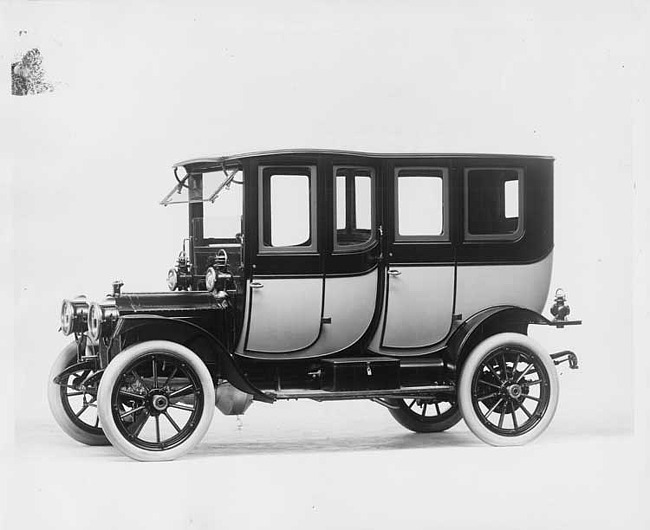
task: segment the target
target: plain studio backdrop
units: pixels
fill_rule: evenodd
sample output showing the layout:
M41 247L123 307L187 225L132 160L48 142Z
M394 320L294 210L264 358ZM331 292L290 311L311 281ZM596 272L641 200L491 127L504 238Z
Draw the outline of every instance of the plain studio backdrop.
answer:
M52 424L46 402L46 380L52 361L69 340L57 332L60 300L84 293L97 300L110 291L113 279L123 279L126 291L165 291L166 270L173 265L187 231L186 206L159 207L158 202L174 183L170 165L186 158L270 149L306 147L395 152L462 152L540 154L555 156L555 247L552 286L566 289L574 318L584 319L584 325L563 330L534 329L532 335L553 351L573 349L581 361L577 373L562 367L560 405L548 433L573 435L632 432L634 425L633 305L640 272L635 267L634 242L642 240L635 222L635 184L642 170L645 99L647 2L544 2L533 8L513 4L467 3L461 10L423 3L286 3L171 7L168 3L122 4L38 2L13 10L3 30L9 41L2 68L7 71L13 53L39 47L53 93L11 99L8 167L11 174L14 282L14 386L17 447L39 425ZM327 421L332 432L355 428L348 415L369 410L378 430L393 420L377 406L293 404L278 406L279 413L259 404L249 422L279 422L309 432L313 424ZM347 417L337 424L338 415L321 412L327 406Z

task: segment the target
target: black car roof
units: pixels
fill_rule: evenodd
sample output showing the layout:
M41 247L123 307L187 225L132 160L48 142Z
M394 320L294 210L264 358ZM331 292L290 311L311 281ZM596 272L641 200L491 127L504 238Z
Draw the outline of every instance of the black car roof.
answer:
M361 157L390 159L391 158L484 158L488 159L493 158L502 159L506 158L519 159L537 159L554 160L553 156L529 155L500 154L452 153L379 153L344 150L312 149L279 149L277 150L259 151L246 153L189 159L174 164L173 168L180 167L202 169L226 167L235 165L244 159L279 156L302 155L306 156L315 155Z

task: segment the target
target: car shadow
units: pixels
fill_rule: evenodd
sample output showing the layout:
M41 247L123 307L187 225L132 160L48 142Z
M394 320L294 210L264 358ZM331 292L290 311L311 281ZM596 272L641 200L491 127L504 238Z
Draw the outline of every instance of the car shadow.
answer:
M208 456L231 456L273 454L304 454L318 452L352 452L417 449L429 449L437 447L457 447L480 446L484 445L468 432L446 432L442 433L423 434L412 433L389 435L384 434L358 436L310 436L304 437L298 436L281 439L270 438L255 440L230 440L226 442L205 440L187 457L194 458L204 458Z

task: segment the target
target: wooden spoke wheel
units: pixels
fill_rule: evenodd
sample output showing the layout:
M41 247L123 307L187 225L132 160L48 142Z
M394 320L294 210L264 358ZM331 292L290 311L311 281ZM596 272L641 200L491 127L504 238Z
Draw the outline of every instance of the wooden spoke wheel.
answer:
M489 338L478 345L469 355L462 369L458 392L461 411L468 426L479 438L492 445L521 445L538 437L548 426L556 410L559 391L557 371L551 357L528 336L514 333L502 333Z
M89 445L109 445L109 441L102 430L97 410L97 383L85 388L82 382L94 372L87 370L81 370L71 373L58 385L53 379L77 362L77 344L73 342L63 349L53 364L49 377L48 386L48 400L51 411L57 423L65 433L77 441Z
M137 460L158 461L175 459L189 452L203 437L212 419L215 401L213 381L204 363L189 349L175 343L164 341L151 341L138 344L126 349L113 359L103 375L99 390L99 414L107 436L114 446L126 455Z
M413 399L391 400L392 404L399 408L388 409L392 416L403 426L415 432L424 433L441 432L450 428L459 422L462 417L454 398L450 396L447 398L421 398Z

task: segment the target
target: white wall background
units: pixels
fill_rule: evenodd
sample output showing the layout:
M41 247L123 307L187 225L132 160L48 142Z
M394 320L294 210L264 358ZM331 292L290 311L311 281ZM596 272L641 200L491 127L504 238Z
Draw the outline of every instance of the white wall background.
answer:
M164 290L166 269L173 263L186 227L184 207L158 207L158 201L172 185L171 163L190 157L275 148L316 147L380 151L495 152L555 155L556 242L553 284L567 289L574 316L585 320L585 326L535 334L551 349L575 349L581 360L581 371L565 374L555 431L619 431L633 426L632 304L633 292L634 184L642 171L647 95L641 88L647 72L647 2L540 2L537 6L468 2L457 8L449 4L374 2L330 3L325 1L198 5L37 2L11 10L3 29L12 40L5 60L16 51L39 46L55 93L10 99L9 164L13 186L14 344L16 419L47 417L45 382L52 360L68 340L57 332L60 300L83 292L97 298L109 291L112 279L122 278L128 290ZM286 421L310 421L298 404Z

